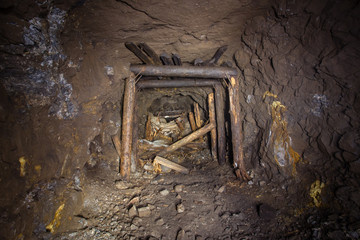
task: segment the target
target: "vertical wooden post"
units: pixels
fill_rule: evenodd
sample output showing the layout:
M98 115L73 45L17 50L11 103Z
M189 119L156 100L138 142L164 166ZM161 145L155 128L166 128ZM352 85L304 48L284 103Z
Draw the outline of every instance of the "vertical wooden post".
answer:
M197 102L195 102L194 105L194 110L195 120L197 128L198 129L202 127L202 123L200 113L199 106Z
M135 77L132 73L128 79L126 79L125 86L124 99L123 108L122 131L121 149L120 168L120 173L122 177L123 177L129 180L130 176L131 156L133 127L133 120L135 101Z
M208 100L209 116L210 123L216 125L216 121L214 101L214 93L210 93L208 96ZM211 141L211 152L213 160L217 160L217 142L216 144L217 139L216 135L216 128L215 128L210 131Z
M224 97L223 88L221 84L217 84L214 86L215 92L215 102L216 114L216 118L218 145L218 161L220 165L224 164L226 160L226 146L225 125L225 101Z
M195 122L194 114L191 112L189 112L189 120L191 128L191 129L193 132L197 130L197 128Z
M199 108L199 105L196 101L194 104L194 109L195 121L197 129L200 129L202 127L203 121L202 122ZM204 141L204 138L202 136L198 139L201 141Z
M235 172L238 178L241 178L246 181L251 180L247 173L245 168L244 161L243 149L242 134L242 123L240 117L240 95L239 82L235 77L231 76L229 80L230 81L229 88L230 115L231 121L232 142L233 150L233 160L234 164Z
M131 166L130 168L132 173L136 172L137 164L138 166L137 153L137 149L138 131L138 120L136 112L137 112L136 98L136 92L135 90L134 103L133 120L132 126L133 126L132 136L131 151Z

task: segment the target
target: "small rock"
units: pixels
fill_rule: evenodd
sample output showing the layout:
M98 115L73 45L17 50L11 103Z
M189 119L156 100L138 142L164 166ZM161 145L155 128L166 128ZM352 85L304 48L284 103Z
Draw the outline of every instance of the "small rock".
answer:
M116 181L115 184L116 188L120 190L123 190L128 189L129 186L127 185L129 184L123 181Z
M130 229L133 231L138 229L138 227L136 225L132 224L131 223Z
M176 185L174 188L175 192L180 193L178 192L182 192L185 186L182 184L178 184L180 185Z
M133 205L129 210L129 212L128 213L130 218L134 217L138 215L138 211L135 205Z
M183 213L185 210L185 208L183 204L181 203L177 205L176 208L178 213Z
M134 197L129 201L129 205L133 205L139 203L140 198L137 196L135 197Z
M181 199L181 195L179 194L177 194L176 197L177 199Z
M164 224L164 220L161 218L159 218L155 221L156 225L161 226Z
M143 168L145 169L143 170L149 171L153 171L154 169L153 165L149 163L146 163Z
M185 238L185 231L182 229L178 231L176 238L176 240L184 240Z
M143 207L138 209L139 217L149 217L151 215L151 211L149 207Z
M263 186L267 183L264 181L260 181L259 184L259 186Z
M150 235L153 237L158 238L156 239L160 239L162 235L158 232L156 231L152 231Z
M169 193L170 192L166 189L165 189L161 191L160 190L160 194L163 196L167 196Z
M248 185L253 185L253 181L251 179L249 182L248 180Z
M223 193L225 190L226 186L225 185L221 186L217 191L220 193Z
M141 224L142 220L142 219L136 216L137 217L134 217L131 223L137 225L139 225L140 222Z

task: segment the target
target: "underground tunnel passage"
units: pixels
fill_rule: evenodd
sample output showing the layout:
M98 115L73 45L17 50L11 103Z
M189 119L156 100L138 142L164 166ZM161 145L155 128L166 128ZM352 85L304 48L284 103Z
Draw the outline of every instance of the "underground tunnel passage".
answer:
M311 0L303 1L278 0L266 1L228 0L222 2L193 0L182 1L78 0L0 1L0 129L1 133L0 178L1 195L0 206L0 239L282 239L359 239L360 232L359 187L360 161L359 113L360 109L359 83L360 49L360 1ZM181 76L168 74L178 70L204 71L200 74ZM132 107L125 104L129 96L128 81L134 85ZM150 68L163 70L149 77L145 72ZM237 73L212 76L215 70ZM219 129L218 116L224 116L223 130ZM189 136L205 128L204 133L189 140ZM223 95L223 101L217 102L219 90ZM211 119L213 97L215 120ZM219 102L224 104L223 115L219 109ZM235 96L232 83L238 86ZM173 144L184 143L174 150ZM237 159L242 159L243 165L239 166ZM132 114L132 121L125 121Z

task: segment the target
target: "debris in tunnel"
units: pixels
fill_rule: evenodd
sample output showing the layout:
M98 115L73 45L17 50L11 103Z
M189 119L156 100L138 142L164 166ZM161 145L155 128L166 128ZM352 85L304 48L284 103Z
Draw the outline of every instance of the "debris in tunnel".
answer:
M158 156L157 155L154 159L153 164L155 173L156 172L161 172L161 168L157 165L161 165L176 171L184 174L188 174L189 172L190 171L186 168L178 164L172 162L162 157Z

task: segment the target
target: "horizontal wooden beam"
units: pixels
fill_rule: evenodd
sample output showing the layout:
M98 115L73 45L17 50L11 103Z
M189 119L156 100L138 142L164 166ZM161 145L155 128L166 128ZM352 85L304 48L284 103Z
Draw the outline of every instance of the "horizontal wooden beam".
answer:
M166 66L144 65L131 65L130 70L137 75L138 74L145 76L171 77L181 77L204 78L227 78L231 76L236 76L238 73L235 68L220 67L198 66Z

